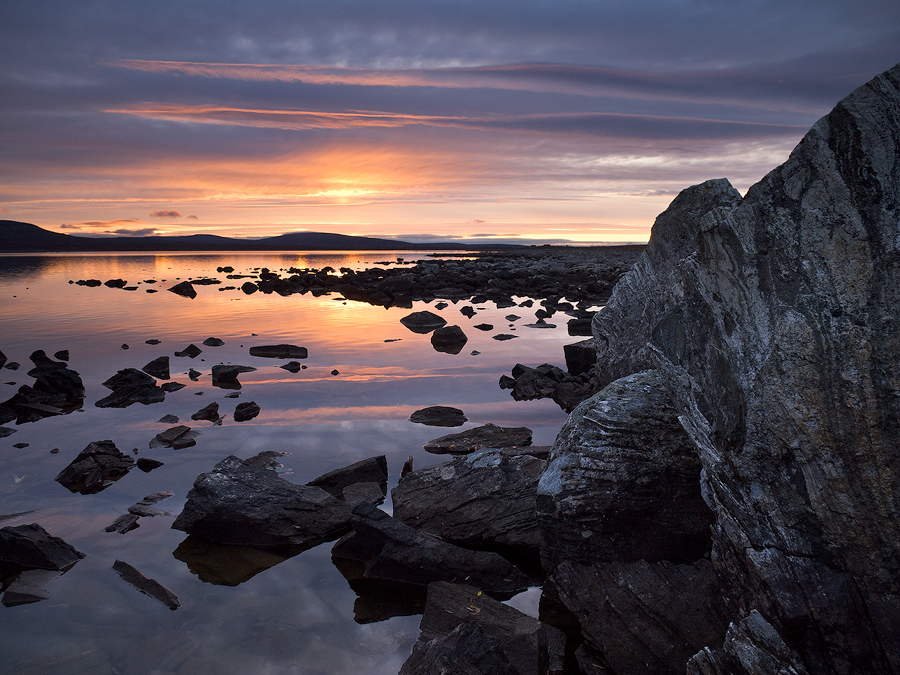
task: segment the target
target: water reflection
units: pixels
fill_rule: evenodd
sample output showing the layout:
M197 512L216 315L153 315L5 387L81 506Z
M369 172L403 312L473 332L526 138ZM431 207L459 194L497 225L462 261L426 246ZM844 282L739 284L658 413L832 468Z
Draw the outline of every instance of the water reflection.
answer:
M254 547L222 544L194 535L189 535L173 552L174 557L188 566L190 572L206 583L225 586L236 586L249 580L258 574L308 549L302 546L286 546Z

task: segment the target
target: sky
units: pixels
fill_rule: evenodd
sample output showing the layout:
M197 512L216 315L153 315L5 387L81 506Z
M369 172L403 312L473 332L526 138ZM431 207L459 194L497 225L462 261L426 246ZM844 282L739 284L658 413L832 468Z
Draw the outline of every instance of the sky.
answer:
M853 89L900 61L900 3L895 0L317 0L146 0L140 3L117 0L1 0L0 13L0 219L26 221L57 232L86 236L208 233L253 238L306 230L395 238L407 241L519 241L525 243L646 242L655 218L681 189L708 179L726 177L742 192L783 161L813 123Z

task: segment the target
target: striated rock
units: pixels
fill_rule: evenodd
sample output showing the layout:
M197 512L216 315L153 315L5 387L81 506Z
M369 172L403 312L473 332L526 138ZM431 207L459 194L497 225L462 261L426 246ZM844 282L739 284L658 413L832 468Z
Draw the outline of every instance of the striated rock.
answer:
M252 372L257 369L253 367L234 365L220 365L212 365L212 384L217 387L227 389L241 389L243 385L238 381L238 377L241 373Z
M423 446L426 451L438 454L467 454L485 448L503 448L522 447L531 445L532 439L532 431L525 427L501 427L490 423L457 433L446 435L430 441Z
M253 401L249 401L238 404L235 409L233 416L236 422L243 422L251 420L258 416L260 414L261 410L260 406Z
M378 579L425 587L433 581L469 582L488 592L511 593L524 589L528 584L527 576L496 553L467 550L420 532L388 515L371 504L362 503L354 506L351 524L353 532L339 540L332 550L333 557L359 561L365 564L363 576L368 579Z
M267 345L250 347L249 352L251 356L281 359L303 359L308 357L308 350L305 348L287 344L281 344L279 345Z
M426 408L418 410L412 413L408 419L412 422L432 426L453 427L460 426L469 420L460 409L446 406L431 406Z
M499 450L481 450L446 463L421 469L405 476L391 492L395 518L421 531L435 535L441 539L461 546L504 551L538 552L540 534L535 509L536 487L547 462L529 455L510 456Z
M568 561L561 564L547 582L551 594L555 594L580 622L586 649L594 662L607 664L616 675L643 675L684 672L684 665L694 653L707 645L720 643L727 627L726 613L711 563L702 560L690 565L676 565L666 561L583 565Z
M484 673L488 675L507 672L519 675L545 675L563 672L565 639L561 632L498 601L472 586L435 581L428 586L427 600L420 625L420 635L411 655L400 670L401 675L438 672L445 673Z
M169 360L169 356L161 356L145 365L141 370L145 373L158 379L167 380L170 378Z
M109 525L103 529L107 532L116 532L120 534L125 534L139 527L139 515L128 513L118 517Z
M434 330L443 326L448 322L438 315L428 311L418 311L410 314L400 319L400 323L410 330L415 333L424 334L430 333Z
M432 332L431 343L435 351L452 354L459 354L467 341L467 337L459 326L455 325L437 328Z
M343 498L343 493L345 489L355 484L366 483L373 483L379 485L382 501L387 492L388 471L386 457L382 455L376 457L365 459L348 466L324 474L311 481L307 485L318 487L338 498Z
M541 554L545 569L552 570L560 561L658 561L691 562L707 554L711 546L710 530L714 517L702 498L700 488L700 461L694 446L680 424L657 371L648 371L620 379L576 408L559 433L551 451L551 458L537 488L537 512L541 527Z
M714 556L735 619L755 609L775 629L808 672L883 673L900 671L900 421L900 276L897 214L900 209L900 69L898 65L853 92L813 127L787 160L742 196L724 180L710 181L683 191L655 222L648 249L594 320L599 375L607 381L652 366L659 368L701 458L703 496L715 513Z
M194 299L197 295L196 291L190 281L183 281L168 289L167 290L183 297Z
M118 573L120 577L146 595L158 600L168 607L171 610L175 610L182 605L177 596L156 581L148 578L135 568L127 563L120 560L116 560L113 565L113 569Z
M171 511L165 511L153 508L155 504L171 497L175 494L171 491L162 491L146 496L128 508L128 512L133 515L141 517L150 517L171 515Z
M280 545L300 545L308 548L337 537L349 530L351 506L318 487L292 484L278 476L275 471L255 466L232 455L218 462L211 472L199 474L187 496L187 503L171 527L218 543L255 546Z
M65 468L54 479L72 492L77 492L83 494L95 494L100 492L129 472L134 465L134 460L120 451L111 440L93 441Z
M159 386L154 378L143 372L133 368L128 368L119 371L101 384L105 387L112 390L111 394L95 403L96 408L124 408L136 403L147 405L164 401L166 392Z

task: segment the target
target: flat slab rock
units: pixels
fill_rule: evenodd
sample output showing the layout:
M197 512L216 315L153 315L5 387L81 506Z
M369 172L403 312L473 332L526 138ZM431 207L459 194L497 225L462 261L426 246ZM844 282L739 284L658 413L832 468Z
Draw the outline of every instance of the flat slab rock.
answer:
M310 547L339 536L349 530L352 507L319 487L293 484L283 479L273 470L261 467L232 455L217 463L211 472L199 474L188 494L184 509L173 524L173 528L220 543L259 546L292 544Z
M420 625L420 635L409 658L400 670L400 675L416 675L420 673L482 673L489 675L496 673L514 673L518 675L546 675L550 673L562 673L564 666L565 637L561 631L496 600L477 588L469 585L434 582L428 586L427 600Z
M267 345L250 347L249 352L251 356L281 359L304 359L308 357L308 351L306 348L288 344L281 344L279 345Z
M478 451L446 463L417 470L402 478L391 494L395 518L419 530L432 534L457 545L498 550L514 549L537 553L540 542L540 533L535 508L537 484L547 462L526 454L511 456L500 450L488 449Z
M171 610L175 610L182 605L177 596L158 582L147 577L134 567L120 560L116 560L113 565L113 569L118 573L120 577L143 593L161 602Z
M54 479L72 492L84 494L97 494L119 479L134 467L135 462L132 457L121 452L110 439L92 442L66 467Z
M410 422L431 426L452 427L463 425L468 420L463 411L457 408L446 406L431 406L416 411L411 414L409 418Z
M430 441L423 446L428 452L439 454L465 454L485 448L501 448L530 446L532 441L532 431L525 427L502 427L492 424L486 424L459 433L446 435Z
M359 561L365 564L364 577L424 586L434 581L460 582L468 580L486 591L505 593L514 593L524 589L530 582L526 575L498 554L465 549L420 532L397 520L370 504L361 503L354 508L351 523L353 532L340 540L332 550L333 557Z
M320 488L340 499L344 499L344 493L347 488L359 484L376 484L380 492L382 501L387 492L388 471L386 457L382 455L362 460L353 464L324 474L306 484Z

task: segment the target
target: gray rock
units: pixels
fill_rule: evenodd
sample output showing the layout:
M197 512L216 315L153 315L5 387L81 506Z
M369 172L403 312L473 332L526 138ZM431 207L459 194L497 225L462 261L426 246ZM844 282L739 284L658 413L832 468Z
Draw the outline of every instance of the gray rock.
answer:
M258 416L260 414L261 410L260 406L253 401L246 402L243 402L237 405L233 414L235 422L243 422L251 420Z
M200 432L185 425L177 425L157 434L149 443L149 448L166 448L181 449L196 445L196 438Z
M158 420L159 423L170 424L176 424L181 420L175 415L171 414L167 414L162 417Z
M72 492L77 492L83 494L97 494L119 479L134 467L134 460L120 451L111 440L93 441L65 468L54 479Z
M519 675L544 675L563 672L565 639L561 631L498 601L471 585L434 582L428 586L427 600L420 625L420 635L411 655L400 670L401 675L436 672L493 674L499 672L510 672Z
M382 498L387 494L388 471L386 457L382 455L363 460L342 468L324 474L307 483L307 485L318 487L322 489L336 497L341 498L345 489L357 483L374 483L378 485L381 491Z
M278 476L275 471L255 466L232 455L218 462L211 472L199 474L187 496L187 503L171 527L218 543L257 546L292 544L308 548L337 537L349 530L351 506L318 487L292 484Z
M365 502L374 505L380 505L384 500L385 496L385 492L380 484L375 482L358 482L347 486L341 492L341 498L351 506L355 506L361 502Z
M850 94L812 128L788 159L742 196L724 180L710 181L682 192L656 221L646 254L617 287L609 304L593 319L599 372L607 381L653 365L663 371L684 425L698 449L703 466L703 495L715 513L714 556L728 595L737 607L757 609L797 654L808 672L883 673L900 671L900 449L900 361L896 336L900 318L900 272L896 217L900 206L900 66L895 67Z
M203 420L213 422L220 422L221 418L219 414L218 403L214 401L191 415L191 419L197 421Z
M391 492L395 518L417 529L434 535L445 541L466 547L523 553L537 553L541 536L535 510L536 487L547 462L528 455L509 456L501 450L481 450L442 464L421 469L405 476Z
M43 350L37 350L29 356L35 367L28 371L28 376L36 378L33 386L23 385L14 396L0 404L0 424L14 420L19 424L37 421L46 417L70 413L82 407L85 394L84 385L78 373L68 368L66 362L49 359ZM5 363L6 368L19 367L15 362Z
M146 595L158 600L168 607L171 610L175 610L182 605L177 596L156 581L148 578L135 568L127 563L120 560L116 560L113 565L113 569L118 573L120 577Z
M176 382L166 382L160 385L160 389L166 393L171 393L179 390L185 388L186 385Z
M400 319L400 323L413 332L421 334L426 334L445 325L447 321L438 315L428 311L418 311L410 314Z
M128 513L140 517L145 517L166 516L171 515L171 511L165 511L153 508L155 504L171 497L174 493L171 491L162 491L146 496L128 508Z
M166 392L158 386L156 380L148 374L133 368L128 368L119 371L101 384L105 387L112 390L111 394L95 403L96 408L124 408L136 403L147 405L164 401Z
M591 373L595 366L597 355L597 350L595 345L593 339L590 339L570 344L566 344L563 348L567 371L572 375L579 375L583 373Z
M160 356L144 366L141 370L149 375L159 379L166 380L170 379L169 356Z
M586 646L599 662L607 664L616 675L642 675L683 672L687 660L704 646L720 643L728 625L723 599L710 561L702 560L690 565L676 565L666 561L583 565L566 561L556 569L547 583L572 614L579 619Z
M243 385L238 381L238 377L241 373L252 372L257 368L246 366L224 364L226 365L214 365L212 368L212 384L217 387L227 389L241 389Z
M106 532L116 532L120 534L125 534L139 527L139 515L128 513L118 517L109 525L105 529Z
M426 408L418 410L412 413L409 418L410 422L432 426L451 427L460 426L469 420L460 409L446 406L431 406Z
M38 524L29 525L9 526L0 529L0 575L5 579L12 568L64 571L86 556L58 537L52 536Z
M13 428L9 427L0 426L0 438L6 437L16 432L17 430Z
M166 290L168 290L178 295L192 299L196 297L197 293L190 281L183 281Z
M501 448L522 447L531 445L532 439L532 431L525 427L501 427L490 423L457 433L446 435L430 441L423 446L426 451L438 454L467 454L485 448Z
M459 326L455 325L437 328L432 333L431 342L434 349L439 352L453 354L459 354L467 341L467 337Z
M657 371L648 371L620 379L576 408L559 433L551 451L551 459L537 489L537 510L541 528L541 553L544 566L548 571L564 560L591 561L658 561L691 562L708 553L711 545L710 530L714 517L702 498L700 488L700 461L692 442L680 424Z
M282 359L303 359L308 357L308 351L306 348L288 344L282 344L278 345L267 345L250 347L249 351L250 355L260 357Z
M511 593L524 589L529 583L527 576L498 554L490 552L467 550L418 531L391 517L371 504L363 503L354 506L351 524L353 532L340 540L332 550L333 557L361 561L365 566L363 577L426 587L432 581L469 582L488 592Z

